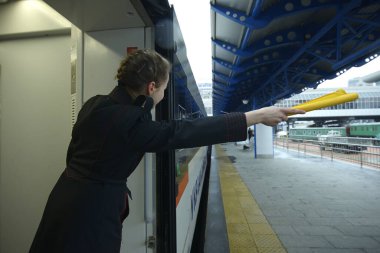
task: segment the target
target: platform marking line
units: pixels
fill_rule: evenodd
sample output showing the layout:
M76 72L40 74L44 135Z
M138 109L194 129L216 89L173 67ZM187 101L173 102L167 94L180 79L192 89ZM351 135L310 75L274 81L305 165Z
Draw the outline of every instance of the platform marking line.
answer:
M228 156L220 145L215 145L216 155L219 162L219 175L221 187L221 191L227 227L227 231L230 249L230 253L286 253L286 250L271 227L251 193L234 166Z

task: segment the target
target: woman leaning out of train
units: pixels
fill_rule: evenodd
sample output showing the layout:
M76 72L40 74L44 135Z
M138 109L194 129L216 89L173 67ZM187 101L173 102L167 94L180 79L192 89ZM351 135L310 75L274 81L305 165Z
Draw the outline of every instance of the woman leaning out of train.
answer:
M78 253L119 253L121 244L122 223L129 213L128 198L131 194L126 185L127 179L135 169L146 152L159 152L167 150L193 147L246 140L248 126L259 123L272 126L286 120L288 114L297 114L305 112L297 109L269 107L243 113L237 112L218 116L201 118L190 120L174 120L167 122L152 121L151 109L163 99L168 83L171 64L154 50L137 50L122 61L117 72L118 85L107 95L98 95L91 98L83 105L72 132L72 138L68 148L65 168L49 196L41 221L30 249L30 253L57 253L61 252Z

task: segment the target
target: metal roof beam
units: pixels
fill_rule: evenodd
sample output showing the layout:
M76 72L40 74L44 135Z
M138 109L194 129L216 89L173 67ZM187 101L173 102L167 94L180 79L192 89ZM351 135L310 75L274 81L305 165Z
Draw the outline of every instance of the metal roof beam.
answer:
M262 28L266 26L269 22L271 20L257 19L251 16L246 15L246 13L230 8L225 7L220 5L214 4L211 3L211 8L214 12L219 14L228 19L233 21L246 27L255 28Z
M356 60L361 57L365 57L368 56L368 53L377 49L380 47L380 40L376 40L378 41L371 43L371 45L367 47L352 54L351 54L342 60L333 65L333 68L336 70L341 68ZM373 53L375 53L374 51Z
M313 50L315 50L311 48L306 50L305 49L305 53L307 53L315 57L316 58L321 59L319 60L325 61L331 64L334 62L330 59L324 56L326 54L322 55L312 51Z
M215 71L212 72L212 73L219 78L220 78L224 81L229 85L235 85L242 81L243 81L242 78L231 77L219 72ZM249 77L248 77L243 80L245 80L249 79ZM250 73L249 75L254 75Z
M228 83L229 83L231 79L230 78L230 77L222 73L216 71L212 71L213 74L217 77Z
M315 11L321 9L325 9L330 7L333 8L337 8L345 2L348 2L348 0L344 1L340 0L330 1L325 2L327 3L320 3L323 1L297 1L293 0L291 1L282 1L278 4L273 5L274 7L269 10L265 12L265 15L260 15L257 17L265 20L277 18L282 18L288 16L294 16L301 12L303 13L307 11Z
M366 19L357 18L353 17L347 17L346 20L349 21L360 23L376 27L380 27L380 23L378 22L371 21Z
M214 12L219 14L228 19L244 26L253 29L259 29L264 27L267 25L275 18L283 17L289 15L295 15L299 12L304 12L306 9L311 11L324 8L330 7L338 7L341 3L341 1L337 1L333 3L322 3L315 1L311 1L307 4L301 4L302 1L298 2L299 1L286 2L285 5L278 4L276 8L272 8L272 10L266 12L265 16L261 15L261 8L262 2L256 4L252 15L246 15L246 13L234 9L211 3L211 8Z
M234 64L223 60L215 57L213 57L212 60L213 62L217 63L222 66L232 71L236 72L240 72L245 71L245 69Z
M216 94L223 97L223 98L227 97L225 96L228 95L228 92L226 95L226 91L224 90L219 89L215 88L213 91L213 94Z
M218 39L212 39L212 43L231 53L232 54L239 56L246 57L250 57L254 55L255 54L249 51L239 49L236 45L231 44L227 42L222 41Z
M275 79L277 75L282 72L291 64L297 59L309 48L314 44L332 28L342 17L354 8L359 6L361 2L360 0L356 0L351 2L345 6L342 10L338 12L336 16L331 20L314 36L300 49L289 59L287 63L286 63L280 68L264 83L260 89L261 90Z
M215 88L222 89L227 91L231 91L235 89L233 86L223 84L219 82L215 81L213 81L213 88Z
M252 15L254 18L258 16L260 14L264 0L256 0L255 5L253 9Z

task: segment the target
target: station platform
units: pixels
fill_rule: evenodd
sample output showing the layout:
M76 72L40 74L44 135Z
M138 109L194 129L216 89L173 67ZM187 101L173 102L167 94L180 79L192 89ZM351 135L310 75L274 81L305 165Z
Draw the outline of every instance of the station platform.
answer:
M204 252L209 253L219 252L246 253L284 253L380 253L380 171L361 168L357 166L312 156L299 155L295 152L279 149L275 149L274 159L254 159L253 150L245 150L240 146L236 146L232 143L217 145L213 147L208 199L206 231Z

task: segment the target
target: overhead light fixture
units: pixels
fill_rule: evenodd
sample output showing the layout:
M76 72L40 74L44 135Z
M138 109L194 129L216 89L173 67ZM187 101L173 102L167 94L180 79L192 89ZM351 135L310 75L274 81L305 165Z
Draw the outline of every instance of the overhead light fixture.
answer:
M244 105L248 104L249 100L247 99L243 99L242 102Z

